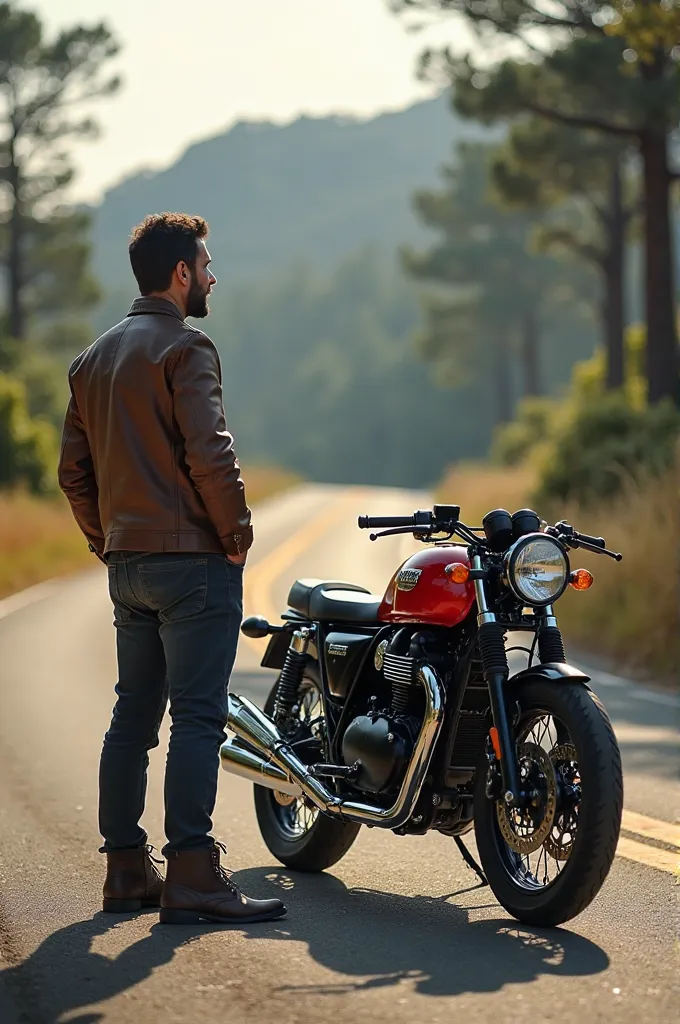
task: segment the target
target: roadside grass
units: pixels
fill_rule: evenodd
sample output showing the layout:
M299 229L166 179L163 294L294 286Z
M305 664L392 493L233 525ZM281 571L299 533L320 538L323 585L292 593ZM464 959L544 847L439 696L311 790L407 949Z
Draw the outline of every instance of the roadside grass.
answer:
M448 469L437 490L437 500L460 505L462 522L474 527L481 526L482 516L495 508L505 508L511 512L524 507L531 507L530 499L536 483L535 473L528 467L500 467L478 463L459 463Z
M93 566L97 564L73 518L66 500L60 495L52 499L39 499L23 493L0 493L0 599L44 580ZM246 482L249 504L253 505L293 486L300 481L293 473L275 467L257 466L245 467L243 471Z
M588 567L596 578L591 590L581 595L570 590L560 603L560 616L567 636L584 649L613 658L620 668L680 688L680 472L674 469L661 478L628 481L616 502L590 510L566 509L564 517L574 524L580 523L584 532L605 537L609 548L621 552L625 556L619 564L608 558L576 551L571 554L572 565Z
M571 552L571 566L591 569L595 579L592 589L582 594L569 589L558 604L558 617L567 642L581 650L604 658L622 672L645 677L676 687L680 686L680 467L659 478L641 478L626 481L621 493L614 501L586 507L574 505L535 509L545 520L565 519L584 532L605 537L609 548L624 553L621 563L580 550ZM529 467L513 468L463 464L449 468L437 491L438 500L461 504L461 519L479 527L483 513L501 506L512 512L521 507L531 507L535 478Z

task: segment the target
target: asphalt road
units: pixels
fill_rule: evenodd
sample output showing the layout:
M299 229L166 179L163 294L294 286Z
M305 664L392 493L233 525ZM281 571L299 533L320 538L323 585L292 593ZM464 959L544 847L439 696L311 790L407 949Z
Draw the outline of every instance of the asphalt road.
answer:
M239 929L159 926L155 914L115 917L99 912L103 866L96 823L97 759L111 708L115 671L113 632L104 572L98 567L83 576L53 583L0 605L0 1024L121 1024L138 1020L171 1024L258 1022L301 1024L329 1019L337 1022L560 1021L678 1021L680 893L672 845L680 846L680 788L678 784L678 706L672 698L598 673L593 682L612 715L623 751L626 776L626 831L610 876L595 904L567 927L551 931L518 927L462 862L452 841L440 835L403 838L365 828L343 862L321 876L294 875L273 861L256 829L249 784L221 773L215 836L228 844L235 877L252 895L282 894L290 911L283 921ZM298 575L347 578L380 591L414 542L397 538L374 544L355 525L358 512L403 514L427 503L426 496L400 491L306 487L258 508L256 544L247 569L247 610L272 614L284 604L289 583ZM231 688L264 700L273 679L258 666L261 643L243 642ZM153 752L146 824L154 844L162 846L162 777L164 746Z

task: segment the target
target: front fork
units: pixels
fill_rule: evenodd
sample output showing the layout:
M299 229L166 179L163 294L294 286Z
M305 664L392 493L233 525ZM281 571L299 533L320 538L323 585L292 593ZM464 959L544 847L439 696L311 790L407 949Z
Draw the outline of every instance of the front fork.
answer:
M471 558L478 611L478 640L485 681L488 687L493 723L496 733L493 745L496 756L500 762L504 802L510 806L522 806L531 796L520 788L516 751L505 693L509 672L509 668L505 646L505 630L488 606L481 556L476 555ZM551 606L544 608L544 618L539 629L538 638L539 657L541 662L562 662L566 661L562 638Z

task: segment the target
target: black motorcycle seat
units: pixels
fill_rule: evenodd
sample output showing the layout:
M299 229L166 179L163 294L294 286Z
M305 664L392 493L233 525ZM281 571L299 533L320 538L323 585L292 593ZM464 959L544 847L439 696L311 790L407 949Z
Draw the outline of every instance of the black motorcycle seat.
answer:
M381 597L371 593L361 586L342 581L325 581L317 579L300 579L293 584L288 599L289 606L312 621L336 621L362 623L377 622L378 609L381 603Z

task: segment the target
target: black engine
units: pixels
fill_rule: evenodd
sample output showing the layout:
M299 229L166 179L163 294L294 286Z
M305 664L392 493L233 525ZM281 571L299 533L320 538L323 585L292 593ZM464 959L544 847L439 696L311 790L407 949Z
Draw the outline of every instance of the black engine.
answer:
M348 765L360 762L360 770L354 781L363 791L378 792L388 789L392 781L398 778L408 762L413 750L412 730L406 722L379 713L371 716L365 715L354 719L344 734L342 745L343 758Z
M414 631L412 626L397 631L388 642L383 641L376 651L375 666L382 674L385 684L379 697L372 697L370 710L352 720L342 738L342 753L344 761L348 766L360 762L360 769L353 782L359 789L375 793L388 791L398 786L412 754L422 723L422 689L417 677L419 659L423 658L423 634Z

